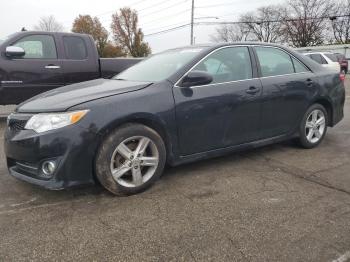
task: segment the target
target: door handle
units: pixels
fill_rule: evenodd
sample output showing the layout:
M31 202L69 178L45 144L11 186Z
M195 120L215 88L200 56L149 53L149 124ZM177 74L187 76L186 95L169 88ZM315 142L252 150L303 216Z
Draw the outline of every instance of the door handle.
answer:
M44 67L47 69L59 69L62 67L55 65L48 65Z
M307 82L307 86L311 87L313 84L313 83L312 79L307 79L306 82Z
M247 95L248 94L253 94L251 95L258 93L260 90L261 89L254 86L250 86L252 87L248 87L250 88L246 90Z

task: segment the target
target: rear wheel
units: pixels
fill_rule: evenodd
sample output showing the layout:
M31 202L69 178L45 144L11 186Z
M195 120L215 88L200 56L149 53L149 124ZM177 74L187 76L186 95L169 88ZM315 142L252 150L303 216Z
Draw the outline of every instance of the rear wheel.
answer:
M119 195L126 195L135 194L143 191L148 188L159 178L163 171L166 160L166 152L164 142L158 133L146 126L139 124L127 124L117 129L107 136L100 147L97 154L95 166L97 178L104 187L114 194Z
M326 133L328 120L327 112L323 106L319 104L313 104L307 111L304 116L299 128L299 140L301 145L305 148L313 148L321 143Z

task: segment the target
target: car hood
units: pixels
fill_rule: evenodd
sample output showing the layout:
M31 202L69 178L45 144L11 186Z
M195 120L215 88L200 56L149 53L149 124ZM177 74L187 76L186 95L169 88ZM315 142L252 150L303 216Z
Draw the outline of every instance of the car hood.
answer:
M82 103L101 98L139 90L153 84L149 82L137 82L121 80L98 79L94 80L66 86L49 91L36 96L24 102L17 107L16 111L23 113L50 112L55 112L64 111L71 107Z

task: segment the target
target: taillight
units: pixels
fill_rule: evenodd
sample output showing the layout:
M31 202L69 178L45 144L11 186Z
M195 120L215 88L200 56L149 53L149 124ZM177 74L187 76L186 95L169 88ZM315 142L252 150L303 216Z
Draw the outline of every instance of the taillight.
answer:
M343 83L345 80L345 74L341 73L340 75L340 79Z

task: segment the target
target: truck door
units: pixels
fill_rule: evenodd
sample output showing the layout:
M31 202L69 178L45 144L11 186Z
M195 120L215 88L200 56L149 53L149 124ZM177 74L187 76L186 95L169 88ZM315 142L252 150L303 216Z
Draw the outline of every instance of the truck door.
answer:
M65 81L66 85L95 79L100 78L99 59L96 48L93 41L86 37L71 35L66 34L61 38L62 46L64 50L63 69Z
M52 35L43 33L37 34L29 34L14 40L10 45L20 47L24 49L25 55L21 57L7 57L3 54L2 61L2 76L0 86L0 104L4 105L9 104L17 104L26 100L38 94L58 87L64 84L61 68L61 61L58 59L55 39Z

